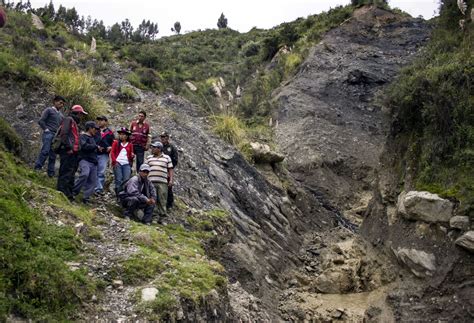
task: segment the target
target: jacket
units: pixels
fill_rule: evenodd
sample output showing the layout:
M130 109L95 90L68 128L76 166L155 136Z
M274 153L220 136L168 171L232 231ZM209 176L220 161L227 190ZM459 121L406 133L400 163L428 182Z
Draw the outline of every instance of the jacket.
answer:
M176 147L173 144L169 143L165 145L163 145L163 153L169 156L170 156L173 166L174 169L178 164L178 151Z
M62 113L55 108L53 107L47 107L43 112L40 119L39 119L38 123L43 130L48 130L55 133L59 127L64 117Z
M114 140L112 144L112 148L110 152L111 165L114 166L117 164L117 157L119 156L121 149L123 149L121 145L119 140ZM133 146L129 141L129 144L125 148L127 151L127 155L129 162L130 165L134 164L133 163L134 153Z
M150 131L150 127L148 123L144 122L140 128L139 124L136 120L131 123L130 130L132 133L130 141L133 145L142 146L144 149L147 143Z
M127 197L136 197L141 203L146 203L149 198L156 200L157 197L155 188L151 182L148 178L143 179L140 175L136 175L126 182L125 187L125 192Z
M95 140L94 137L90 136L87 134L81 134L80 139L80 144L79 159L81 160L85 160L89 162L97 165L98 164L97 155L97 145Z
M109 147L111 147L115 138L114 134L109 128L105 128L102 132L102 130L97 132L95 139L97 143L97 145L104 148L101 152L97 151L99 155L108 154L107 149Z
M61 148L66 151L73 150L74 153L78 153L80 145L79 134L79 129L77 124L73 117L69 116L64 118L61 124L60 136L61 140Z

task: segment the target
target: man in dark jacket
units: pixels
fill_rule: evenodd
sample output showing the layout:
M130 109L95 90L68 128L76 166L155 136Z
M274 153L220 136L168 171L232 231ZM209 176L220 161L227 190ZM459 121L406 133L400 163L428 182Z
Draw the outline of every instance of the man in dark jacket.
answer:
M105 172L107 167L112 144L115 138L113 131L108 128L108 120L106 116L100 116L96 118L98 125L100 129L97 133L95 137L96 141L98 144L98 153L97 157L98 161L97 172L97 184L95 190L96 194L104 195Z
M148 164L141 164L138 175L136 175L128 180L125 185L124 190L119 195L122 205L125 209L124 216L126 218L130 218L134 217L134 213L139 209L144 210L144 215L142 219L142 222L147 225L151 225L153 211L156 201L156 191L152 183L148 178L148 175L151 169Z
M173 166L173 168L174 172L178 164L178 151L176 147L169 141L170 137L169 133L165 132L161 133L160 138L160 140L163 145L163 150L162 152L167 155L170 156ZM169 209L173 207L174 200L173 191L173 185L168 185L168 191L166 207Z
M80 121L80 117L87 114L80 105L75 105L71 108L71 112L68 117L64 118L61 124L61 129L59 134L61 139L61 145L59 150L60 160L60 165L57 185L57 189L65 194L68 199L73 200L74 198L72 190L74 186L74 177L78 167L78 154L80 145L78 124Z
M97 182L97 166L98 162L97 157L97 149L98 147L95 138L96 133L99 128L94 121L89 121L85 123L85 133L81 134L80 139L79 164L80 174L76 180L73 190L73 197L79 194L82 188L84 188L83 198L82 202L85 204L89 203L89 198L94 192Z
M60 96L55 96L53 100L53 106L49 107L44 110L38 123L43 130L42 141L42 147L35 164L35 170L41 170L47 159L48 159L48 166L47 173L49 177L53 177L55 172L56 153L52 152L51 145L54 137L64 117L61 111L65 103L65 99Z

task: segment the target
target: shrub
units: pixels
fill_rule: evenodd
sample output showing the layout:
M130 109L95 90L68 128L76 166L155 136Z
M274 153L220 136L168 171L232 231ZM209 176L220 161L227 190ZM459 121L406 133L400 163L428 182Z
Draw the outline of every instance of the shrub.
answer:
M127 101L135 101L138 97L137 93L136 92L132 87L126 86L122 86L120 89L120 96L122 100Z
M236 116L230 115L222 114L220 115L214 116L213 121L214 121L214 125L213 129L216 134L224 140L229 143L233 145L238 145L243 140L244 136L244 128L242 123Z

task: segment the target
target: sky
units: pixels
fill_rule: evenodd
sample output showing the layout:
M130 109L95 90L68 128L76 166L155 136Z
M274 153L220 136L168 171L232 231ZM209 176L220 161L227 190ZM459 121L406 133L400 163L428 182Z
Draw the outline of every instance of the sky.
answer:
M245 33L254 27L268 29L285 22L289 22L301 17L305 18L309 15L320 13L338 5L347 5L350 0L218 0L79 0L53 0L56 10L60 4L67 8L75 7L80 15L89 16L104 21L105 26L110 26L116 22L120 22L128 18L134 27L138 26L143 19L158 23L159 31L158 37L172 34L171 29L177 20L181 25L181 33L200 29L217 28L217 20L222 12L228 20L228 27ZM427 20L436 14L439 0L389 0L390 6L400 8L415 17L421 15ZM29 0L34 8L45 6L50 0Z

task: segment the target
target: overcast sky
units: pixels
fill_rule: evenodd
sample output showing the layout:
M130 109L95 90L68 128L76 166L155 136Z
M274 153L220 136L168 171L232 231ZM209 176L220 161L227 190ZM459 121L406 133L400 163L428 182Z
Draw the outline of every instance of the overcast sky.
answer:
M216 28L217 21L222 11L228 20L228 27L243 32L247 32L253 27L268 29L285 22L292 21L299 17L304 17L326 11L335 6L348 4L351 0L223 0L137 0L53 0L56 10L61 4L67 8L75 7L80 15L90 16L99 20L103 20L107 27L128 17L135 28L143 19L157 22L160 30L158 37L171 34L170 29L176 21L180 21L182 28L182 33L199 29ZM421 15L426 19L433 17L437 12L438 0L389 0L389 4L393 7L397 7L409 13L415 17ZM34 8L44 6L50 0L30 0Z

